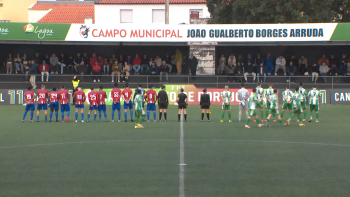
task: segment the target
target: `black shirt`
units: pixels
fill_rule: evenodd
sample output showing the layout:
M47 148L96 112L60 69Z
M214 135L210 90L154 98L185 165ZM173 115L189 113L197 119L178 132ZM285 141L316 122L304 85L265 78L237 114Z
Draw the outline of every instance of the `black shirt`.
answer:
M181 93L178 95L179 101L179 105L181 103L182 104L186 104L187 95L183 93Z
M210 105L210 98L209 94L204 93L204 94L201 95L200 104L201 105Z
M167 104L168 104L168 96L166 92L167 91L162 90L158 92L158 103Z

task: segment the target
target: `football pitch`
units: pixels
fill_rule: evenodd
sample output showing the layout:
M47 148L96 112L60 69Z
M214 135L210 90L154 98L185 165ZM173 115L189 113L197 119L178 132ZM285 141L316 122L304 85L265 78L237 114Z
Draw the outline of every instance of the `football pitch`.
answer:
M221 115L221 106L212 106L211 122L200 122L201 112L198 106L190 106L188 110L188 121L182 123L177 121L177 107L172 105L168 110L168 122L153 122L153 114L150 115L151 123L143 122L145 129L134 129L134 123L124 121L123 111L122 122L111 122L111 106L107 108L109 122L92 122L92 116L89 123L74 123L73 105L69 123L45 123L42 111L40 118L41 122L29 123L30 114L28 114L25 123L21 122L24 110L24 106L0 106L0 196L11 197L114 197L185 197L310 197L350 196L350 166L350 142L349 117L350 106L320 106L320 123L307 122L305 127L299 127L294 120L287 128L271 121L271 127L258 128L256 123L250 123L251 129L244 129L246 118L243 112L241 124L237 122L238 109L235 105L232 110L232 123L228 122L227 113L224 123L220 123ZM284 116L284 121L289 116L287 111Z

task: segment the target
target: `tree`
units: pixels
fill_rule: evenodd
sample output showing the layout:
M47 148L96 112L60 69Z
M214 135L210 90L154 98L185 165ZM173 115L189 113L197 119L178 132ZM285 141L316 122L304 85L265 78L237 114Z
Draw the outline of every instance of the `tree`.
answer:
M251 24L258 23L309 23L349 21L350 17L349 7L350 9L349 0L225 0L207 0L208 11L212 14L209 23L222 24L243 24L247 23Z

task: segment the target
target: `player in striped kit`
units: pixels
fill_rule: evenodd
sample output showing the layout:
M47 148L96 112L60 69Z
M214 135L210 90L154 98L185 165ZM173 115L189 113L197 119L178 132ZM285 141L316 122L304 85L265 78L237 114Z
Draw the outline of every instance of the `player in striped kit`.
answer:
M303 110L300 104L302 99L301 95L299 93L299 87L297 87L292 97L293 101L293 108L294 112L292 118L290 118L286 121L286 125L289 125L292 120L296 115L299 120L299 126L304 126L306 125L301 122L302 120L302 116Z
M293 109L292 98L293 93L289 88L288 86L287 86L285 91L282 93L283 99L283 103L282 107L281 118L283 118L284 112L287 108L289 111L289 118L292 118L293 115L292 110Z
M316 85L314 85L312 91L311 89L308 93L308 98L310 107L309 116L310 117L309 122L313 121L312 120L312 111L315 111L316 113L316 123L320 122L319 121L319 97L321 97L320 92L317 88Z
M260 102L257 104L256 109L260 109L261 117L261 122L265 122L263 120L263 109L264 103L263 99L265 95L264 90L261 86L261 84L262 83L258 82L258 86L256 88L256 92L257 98Z
M47 122L47 107L48 93L46 89L45 91L45 85L41 85L41 89L37 91L38 96L38 100L37 113L37 122L39 122L39 118L40 110L42 110L43 108L45 115L45 122Z
M302 114L303 120L301 121L306 122L306 106L307 100L306 102L307 93L305 89L304 90L303 85L302 83L298 84L300 85L299 88L299 93L301 97L301 99L300 104L303 111L303 116Z
M81 116L81 122L84 123L84 103L86 99L85 93L83 92L81 87L77 87L77 91L75 91L73 95L73 99L75 102L75 122L78 122L78 116L79 110L80 108Z
M156 122L156 106L155 104L157 100L157 94L155 90L153 85L151 85L149 91L148 89L144 95L144 98L147 103L147 119L149 123L150 121L149 119L150 113L151 110L153 113L154 122ZM141 92L142 94L142 89Z
M254 89L253 88L252 93L249 98L249 105L248 103L249 113L248 118L246 123L245 128L252 128L249 126L249 122L251 121L252 116L254 116L256 121L257 122L259 127L262 127L263 125L264 124L259 124L259 121L258 116L256 111L256 107L258 107L261 100L258 99L258 97L256 89Z
M64 118L65 112L67 112L66 119L67 122L69 122L70 111L69 100L69 93L66 89L65 91L65 88L62 84L61 89L58 93L58 98L60 102L61 106L61 111L62 123L64 123Z
M270 104L269 97L275 94L274 93L273 85L271 82L269 85L269 88L265 90L266 104L266 121L267 123L267 118L269 114L270 108ZM274 122L276 122L275 119L275 114L273 114Z
M270 128L269 121L271 117L271 116L275 116L277 115L278 120L282 126L282 124L283 124L279 113L278 106L277 89L274 89L273 92L273 94L268 97L268 100L270 105L269 114L267 118L267 121L266 126Z
M232 94L229 90L229 86L226 85L225 87L225 91L221 92L222 106L222 116L220 122L223 122L224 117L225 113L225 111L228 111L229 122L232 122L231 117L231 102Z
M106 92L104 91L102 86L100 86L99 89L98 93L97 91L98 99L98 109L100 122L102 122L102 112L104 113L104 117L106 122L107 122L107 116L105 100L106 100L107 96Z
M142 103L143 104L142 92L141 90L137 90L137 94L134 99L135 107L135 123L136 123L135 127L136 129L143 128L145 128L141 124L143 120L143 117L144 115L142 111L143 111Z

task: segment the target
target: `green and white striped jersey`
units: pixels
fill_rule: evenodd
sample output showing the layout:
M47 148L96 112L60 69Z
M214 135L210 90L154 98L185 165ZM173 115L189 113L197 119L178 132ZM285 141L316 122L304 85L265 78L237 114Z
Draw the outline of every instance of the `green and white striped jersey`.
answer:
M249 101L248 108L252 110L255 110L258 103L258 96L259 95L255 94L252 93L249 98Z
M321 97L320 92L321 91L317 90L313 89L314 90L310 90L308 93L309 99L309 104L312 105L319 105L319 97Z
M135 110L142 110L142 102L143 100L142 95L138 94L139 95L136 95L134 100L135 106Z
M271 95L269 96L270 104L270 109L277 109L278 107L278 99L276 94Z
M299 87L299 93L301 98L301 102L305 102L306 100L307 93L305 89L301 87Z
M294 92L293 97L293 107L296 108L300 108L300 103L302 98L300 94L298 92Z
M273 91L275 90L273 88L269 88L265 90L265 92L266 98L270 99L270 96L274 95Z
M221 95L223 99L223 103L228 102L232 101L231 100L232 93L229 91L223 91L221 94Z
M292 101L292 97L293 93L291 90L286 90L282 93L283 99L283 101Z
M256 87L256 93L258 100L261 100L264 92L263 88L260 87Z

